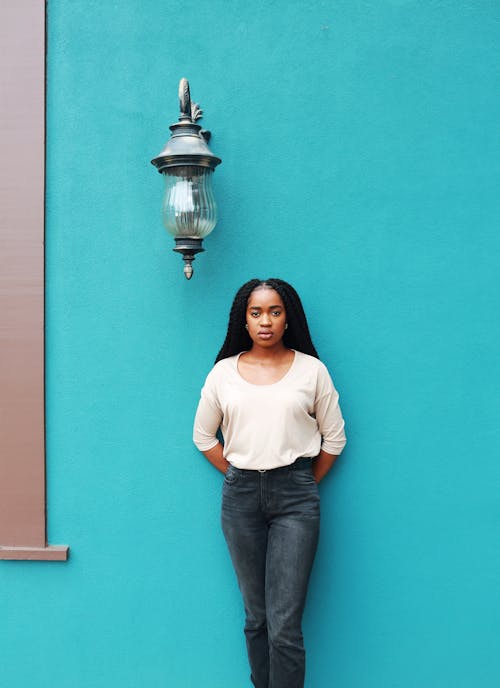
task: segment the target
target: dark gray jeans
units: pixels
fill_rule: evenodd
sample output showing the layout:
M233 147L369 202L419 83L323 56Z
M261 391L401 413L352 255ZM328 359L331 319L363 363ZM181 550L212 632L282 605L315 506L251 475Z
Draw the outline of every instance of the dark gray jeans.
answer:
M309 578L318 542L320 515L318 489L312 474L312 459L302 457L291 466L262 472L229 467L224 480L222 507L222 525L242 595L246 614L245 631L252 682L256 688L303 688L305 672L305 655L301 625Z

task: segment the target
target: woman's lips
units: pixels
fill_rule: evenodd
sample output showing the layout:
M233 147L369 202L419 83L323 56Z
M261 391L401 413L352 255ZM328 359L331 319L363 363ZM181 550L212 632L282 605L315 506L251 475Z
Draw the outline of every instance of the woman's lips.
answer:
M258 337L266 340L271 338L272 336L272 332L266 331L262 331L258 332Z

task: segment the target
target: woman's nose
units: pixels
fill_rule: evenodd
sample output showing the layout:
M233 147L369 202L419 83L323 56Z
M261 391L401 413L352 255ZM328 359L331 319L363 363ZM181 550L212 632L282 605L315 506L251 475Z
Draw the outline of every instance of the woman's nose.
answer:
M269 315L265 313L263 313L261 319L261 324L264 325L270 325L271 323Z

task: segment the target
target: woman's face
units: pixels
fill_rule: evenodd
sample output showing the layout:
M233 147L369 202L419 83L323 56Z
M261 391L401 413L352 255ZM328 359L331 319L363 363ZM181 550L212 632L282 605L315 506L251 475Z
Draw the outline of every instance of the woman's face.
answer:
M267 348L271 348L277 345L281 345L286 323L286 311L282 300L280 296L274 289L263 287L259 287L251 293L247 303L246 322L249 335L254 345Z

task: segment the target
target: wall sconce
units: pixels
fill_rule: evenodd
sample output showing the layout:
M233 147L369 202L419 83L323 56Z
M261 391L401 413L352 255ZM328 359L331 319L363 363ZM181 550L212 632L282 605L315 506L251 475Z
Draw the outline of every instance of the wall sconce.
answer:
M171 137L159 155L150 161L165 177L165 190L162 208L162 217L164 225L170 234L174 235L176 245L173 250L182 254L185 263L184 272L187 279L191 279L193 272L192 263L196 254L203 251L202 240L214 229L217 219L217 210L212 188L212 174L216 166L221 163L221 159L213 155L207 145L211 132L202 130L201 126L195 123L202 117L203 112L196 103L191 104L189 85L187 79L182 78L179 85L180 116L179 122L170 126Z

